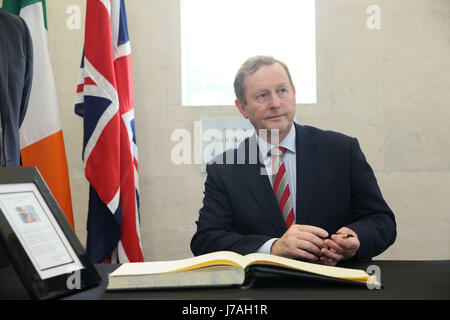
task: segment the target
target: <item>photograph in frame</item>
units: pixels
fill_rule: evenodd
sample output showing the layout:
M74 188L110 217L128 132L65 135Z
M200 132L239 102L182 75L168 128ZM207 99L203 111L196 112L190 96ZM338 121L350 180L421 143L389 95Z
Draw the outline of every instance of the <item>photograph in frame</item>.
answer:
M101 282L101 278L90 261L85 251L52 194L36 168L32 167L8 168L0 168L0 245L14 268L29 296L34 299L47 299L72 294L97 285Z

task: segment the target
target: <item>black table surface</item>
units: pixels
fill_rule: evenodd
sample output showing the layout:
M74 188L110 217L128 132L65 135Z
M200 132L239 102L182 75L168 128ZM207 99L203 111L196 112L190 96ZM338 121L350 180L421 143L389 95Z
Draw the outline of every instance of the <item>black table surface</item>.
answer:
M450 300L450 260L413 261L376 260L362 265L353 265L348 267L355 267L367 270L368 265L374 265L379 267L383 289L371 289L331 282L315 281L298 278L280 278L257 282L253 287L246 289L235 287L228 288L147 290L137 291L106 291L108 274L118 268L119 264L99 264L95 265L103 281L99 286L62 298L67 300L138 300L142 299L185 300L295 300L321 299L344 300L350 299L377 300ZM11 299L20 300L29 298L15 272L11 269L0 269L0 300Z

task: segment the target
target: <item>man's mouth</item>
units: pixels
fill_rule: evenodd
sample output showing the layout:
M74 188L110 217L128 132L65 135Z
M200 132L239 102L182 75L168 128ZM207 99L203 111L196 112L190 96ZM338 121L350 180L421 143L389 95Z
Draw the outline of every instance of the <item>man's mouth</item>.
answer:
M282 115L284 114L279 114L281 115L275 115L267 117L266 120L271 120L278 119L284 116Z

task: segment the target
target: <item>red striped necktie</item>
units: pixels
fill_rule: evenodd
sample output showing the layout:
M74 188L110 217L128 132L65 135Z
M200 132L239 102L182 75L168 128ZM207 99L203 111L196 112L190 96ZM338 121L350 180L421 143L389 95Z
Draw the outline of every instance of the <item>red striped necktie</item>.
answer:
M280 146L273 148L270 152L272 162L273 186L273 190L286 225L287 229L293 224L294 220L294 215L292 202L291 198L291 194L288 182L286 168L285 164L283 160L283 155L286 150L286 148Z

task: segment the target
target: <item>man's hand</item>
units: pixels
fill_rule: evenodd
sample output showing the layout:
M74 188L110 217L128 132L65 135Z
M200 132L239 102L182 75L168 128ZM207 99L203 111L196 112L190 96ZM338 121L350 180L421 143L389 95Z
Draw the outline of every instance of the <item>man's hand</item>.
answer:
M337 234L350 234L354 237L343 238L335 234L331 235L331 239L324 239L325 248L321 248L320 256L321 256L320 260L325 264L334 266L341 260L350 258L354 256L360 247L360 243L357 234L352 230L345 227L341 227L337 232Z
M274 242L271 249L271 254L291 258L300 258L310 260L318 260L321 255L321 250L327 249L323 239L328 237L328 232L323 229L314 226L293 224L282 237Z

